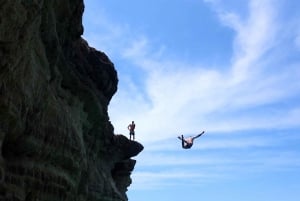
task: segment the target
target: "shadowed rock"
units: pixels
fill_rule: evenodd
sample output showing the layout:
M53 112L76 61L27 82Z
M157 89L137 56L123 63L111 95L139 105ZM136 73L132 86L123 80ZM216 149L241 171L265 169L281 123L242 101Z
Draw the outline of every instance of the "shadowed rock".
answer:
M37 200L42 201L54 200L73 201L92 201L96 200L113 201L122 201L127 200L126 191L131 182L130 176L136 161L130 158L137 155L144 147L137 142L130 141L124 136L114 134L114 129L109 120L107 109L109 102L116 91L118 82L117 73L112 62L104 53L90 47L86 41L81 38L83 32L82 17L84 6L82 0L42 0L38 1L18 0L0 1L0 149L0 200L29 201Z
M135 141L128 140L128 138L123 135L115 135L114 137L114 141L113 145L114 143L115 147L117 147L122 158L124 159L133 157L137 155L142 151L144 147L139 143Z

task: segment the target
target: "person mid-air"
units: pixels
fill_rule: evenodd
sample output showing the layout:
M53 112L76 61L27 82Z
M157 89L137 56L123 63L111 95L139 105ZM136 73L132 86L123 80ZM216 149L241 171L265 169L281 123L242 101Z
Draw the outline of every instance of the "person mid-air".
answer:
M179 138L182 142L182 148L186 149L190 149L193 145L194 138L195 139L199 137L203 134L204 134L205 131L202 131L201 133L193 137L191 135L190 137L185 139L183 136L184 135L178 136L178 140Z

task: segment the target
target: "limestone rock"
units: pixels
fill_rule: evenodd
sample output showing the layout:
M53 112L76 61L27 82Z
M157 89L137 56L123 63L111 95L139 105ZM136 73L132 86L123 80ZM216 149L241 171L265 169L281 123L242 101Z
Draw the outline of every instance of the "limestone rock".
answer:
M113 127L109 120L107 109L109 102L116 91L118 82L117 73L112 62L104 53L90 47L86 41L81 38L83 32L82 19L84 5L82 0L14 0L6 1L0 0L0 149L0 200L29 201L37 200L42 201L54 200L73 201L122 201L127 200L126 191L131 182L130 175L134 168L136 161L131 158L143 150L143 146L137 142L129 141L125 136L115 135Z

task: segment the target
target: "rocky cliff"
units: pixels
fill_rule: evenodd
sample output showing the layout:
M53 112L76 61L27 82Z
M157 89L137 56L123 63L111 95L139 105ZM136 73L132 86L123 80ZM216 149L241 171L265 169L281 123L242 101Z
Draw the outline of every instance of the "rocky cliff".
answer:
M0 0L0 149L0 200L23 201L31 201L35 200L44 201L52 200L77 201L120 201L127 200L126 191L131 182L130 175L137 161L130 159L144 149L138 142L130 141L123 135L115 135L113 127L109 120L107 109L109 103L117 88L118 78L113 64L105 54L88 46L87 42L81 38L83 32L82 17L84 7L83 0Z

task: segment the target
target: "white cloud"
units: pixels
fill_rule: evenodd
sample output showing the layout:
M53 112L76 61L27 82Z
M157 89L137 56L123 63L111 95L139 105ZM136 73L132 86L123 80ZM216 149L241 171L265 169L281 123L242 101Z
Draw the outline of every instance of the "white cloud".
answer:
M143 86L137 84L135 80L125 72L121 76L119 90L113 98L109 108L109 113L116 133L128 134L127 126L133 119L136 123L136 139L145 146L144 152L137 156L138 162L132 176L134 182L130 188L160 188L166 185L175 185L186 180L200 182L211 182L232 177L257 173L300 168L299 154L293 152L291 147L286 147L292 138L294 142L299 141L299 135L287 133L266 135L257 130L267 130L272 134L270 130L294 128L300 128L300 105L296 100L300 93L300 74L299 63L285 62L284 55L278 55L278 43L285 43L284 39L299 41L292 36L279 37L278 32L280 26L275 5L270 1L250 1L248 16L242 16L236 12L223 10L218 1L212 1L217 8L221 23L232 28L235 32L235 37L233 42L234 50L230 66L222 66L221 70L196 63L184 63L178 58L170 58L166 49L163 44L157 47L153 46L150 38L143 34L131 34L130 27L118 25L106 20L105 16L101 16L101 29L107 30L100 34L90 33L86 37L92 37L92 45L102 50L106 46L108 51L116 57L121 57L128 66L134 66L140 68L143 74L137 74L142 81ZM197 156L182 151L180 142L176 137L181 134L195 134L205 129L208 133L195 142L192 153L198 152ZM263 148L277 147L267 152ZM215 154L208 153L211 151L219 151ZM280 144L285 147L279 149Z
M187 171L173 170L170 170L166 171L162 171L158 172L152 171L146 171L138 172L140 171L135 171L131 176L134 181L134 183L129 187L132 189L154 189L158 188L161 189L165 187L176 186L180 183L186 186L186 187L190 185L198 185L199 183L203 183L208 182L213 178L217 178L224 177L223 175L202 173L198 171Z
M231 180L237 179L241 176L246 178L252 175L257 175L262 174L265 172L272 173L270 172L294 171L300 168L299 154L291 151L284 151L280 152L256 150L251 152L228 152L221 154L209 154L200 152L196 155L189 154L189 156L177 153L177 155L152 153L139 159L137 166L143 166L143 170L136 169L132 175L133 180L135 181L131 188L136 189L162 188L172 186L172 185L177 186L183 182L185 187L201 184L219 182L223 180ZM141 169L141 167L136 167Z
M232 28L237 33L233 43L235 50L232 60L231 66L224 67L220 70L199 64L184 63L179 59L169 58L163 45L157 47L153 47L150 39L144 35L133 34L129 25L118 25L107 19L103 10L93 14L89 22L100 27L101 32L88 32L86 36L91 45L101 49L106 46L128 62L127 66L134 65L142 69L144 73L137 75L143 78L143 88L128 76L120 75L124 79L120 80L119 90L112 100L109 111L116 133L127 133L126 125L134 119L137 123L137 139L146 142L157 141L174 137L182 133L192 133L204 130L226 132L237 130L281 128L299 126L298 109L293 107L285 108L277 108L271 113L264 113L261 107L268 106L299 95L300 89L299 79L300 75L298 64L286 63L277 64L277 55L267 55L269 51L276 47L277 31L277 13L273 3L269 1L254 1L249 1L249 15L241 17L239 13L223 10L218 1L208 1L214 3L222 23Z
M296 47L298 50L299 52L300 48L300 25L298 21L297 22L296 24L295 22L294 28L293 26L295 32L296 32L295 34L294 43ZM293 31L292 29L291 31Z

